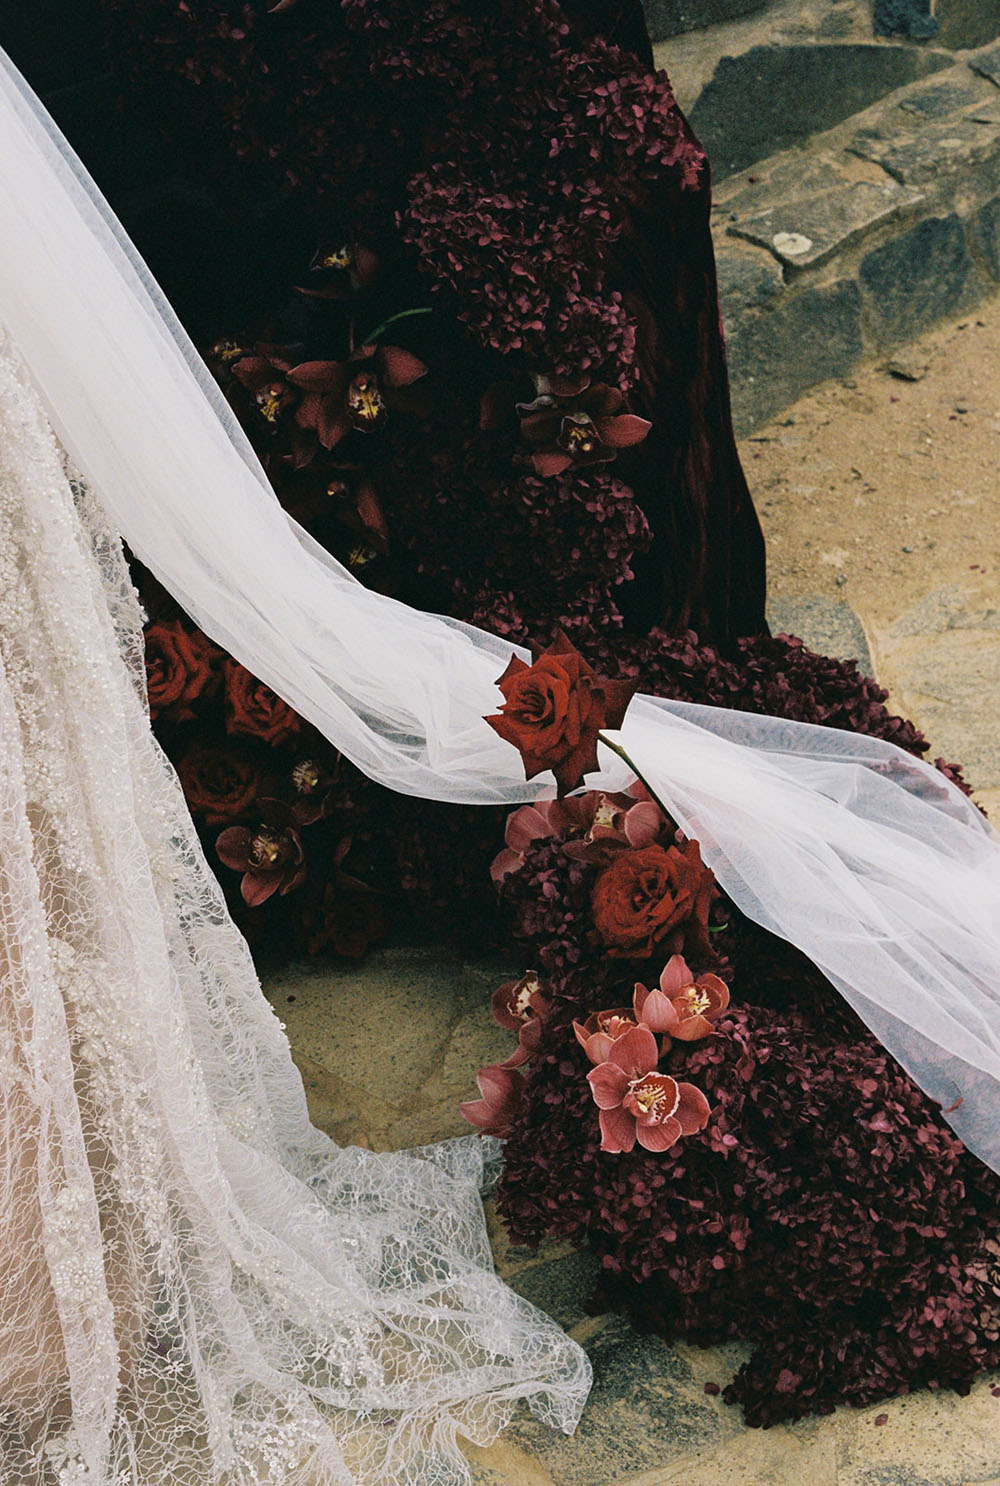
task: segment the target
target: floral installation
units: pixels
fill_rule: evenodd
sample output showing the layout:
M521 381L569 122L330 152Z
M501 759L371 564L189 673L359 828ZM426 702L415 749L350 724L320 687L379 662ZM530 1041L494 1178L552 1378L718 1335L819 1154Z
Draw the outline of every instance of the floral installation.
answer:
M517 1039L506 1061L483 1070L466 1118L505 1142L499 1204L516 1242L558 1238L591 1246L603 1262L600 1305L624 1305L665 1337L750 1341L753 1353L725 1393L756 1425L933 1385L966 1389L978 1371L999 1364L995 1179L963 1151L941 1117L800 954L743 919L647 791L569 793L636 685L656 695L856 730L922 754L928 745L854 666L765 633L759 538L731 436L710 244L707 165L625 4L614 37L598 35L585 0L528 0L486 9L458 0L206 0L102 0L137 109L160 116L184 158L197 161L205 221L203 265L218 287L190 327L288 512L365 584L549 653L543 673L511 667L498 731L561 747L546 766L536 745L525 772L556 765L556 796L510 814L390 797L371 785L263 685L215 648L144 574L150 711L226 893L256 952L362 955L391 919L432 918L461 944L511 948L535 969L497 989L493 1015Z

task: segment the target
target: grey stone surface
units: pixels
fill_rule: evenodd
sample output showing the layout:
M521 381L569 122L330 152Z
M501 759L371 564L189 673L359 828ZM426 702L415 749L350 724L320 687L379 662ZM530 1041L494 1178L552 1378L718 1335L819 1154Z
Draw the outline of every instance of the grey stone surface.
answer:
M584 1342L594 1367L594 1386L588 1406L573 1441L559 1439L533 1421L517 1422L510 1431L516 1443L536 1455L558 1486L615 1486L645 1472L668 1467L672 1461L712 1451L742 1428L737 1412L705 1394L703 1382L686 1349L672 1347L657 1337L637 1335L623 1318L612 1317Z
M862 621L848 603L818 594L799 597L787 597L773 600L768 604L767 620L773 632L790 634L801 638L808 648L822 654L856 661L862 675L874 675L874 667Z
M982 122L971 116L952 116L945 120L921 122L911 129L905 127L898 129L888 122L859 130L852 140L850 147L853 153L878 165L897 180L910 186L924 186L940 180L943 175L959 178L982 164L1000 162L1000 126L987 122Z
M945 315L971 304L983 290L958 215L952 214L942 218L926 218L898 237L872 250L860 264L859 277L866 308L878 346L888 348L908 341Z
M934 13L938 23L938 40L943 45L956 50L981 47L988 44L1000 34L1000 0L935 0Z
M1000 86L1000 46L996 46L980 53L969 61L974 71Z
M1000 195L993 198L982 206L977 213L974 220L974 239L979 248L990 275L995 279L1000 279Z
M875 33L882 36L905 36L915 39L926 39L937 35L938 25L931 12L931 0L876 0L873 17L873 25Z
M908 93L900 102L899 106L903 112L931 119L945 118L961 108L979 102L981 85L977 87L975 81L967 73L949 74L945 77L935 80L921 88Z
M769 0L643 0L650 37L655 42L692 30L700 29L746 16L760 13L767 8Z
M739 433L756 426L787 404L805 388L831 377L844 375L862 355L861 304L857 284L850 280L841 280L825 286L809 287L767 309L736 318L728 327L727 337L734 419Z
M691 111L691 123L712 159L715 178L720 180L773 153L840 122L902 86L952 63L948 54L922 51L905 46L831 42L817 45L761 46L736 57L723 57Z
M726 243L723 239L719 244L716 254L716 268L722 321L726 325L742 311L760 308L782 291L784 284L781 268L771 254L752 247Z
M858 182L847 188L842 184L777 203L760 212L730 219L727 231L771 250L787 268L793 271L823 263L877 227L893 220L922 200L922 193L892 180L881 182Z
M600 1261L589 1251L581 1250L561 1258L552 1259L529 1265L506 1278L509 1285L525 1298L550 1315L568 1330L587 1321L586 1303L597 1290L601 1272Z

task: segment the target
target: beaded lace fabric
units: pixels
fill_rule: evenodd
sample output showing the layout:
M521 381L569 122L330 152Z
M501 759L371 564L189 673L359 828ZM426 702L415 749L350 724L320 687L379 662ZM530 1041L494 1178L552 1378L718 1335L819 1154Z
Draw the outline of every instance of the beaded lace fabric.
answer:
M482 1146L470 1139L397 1156L337 1148L308 1123L303 1090L280 1025L260 991L249 956L204 861L174 775L152 738L143 705L140 617L119 546L91 493L68 477L27 375L0 331L0 1380L0 1481L5 1486L329 1486L334 1483L453 1486L470 1478L455 1439L490 1440L522 1397L547 1422L571 1430L590 1384L586 1356L554 1325L495 1278L481 1211Z

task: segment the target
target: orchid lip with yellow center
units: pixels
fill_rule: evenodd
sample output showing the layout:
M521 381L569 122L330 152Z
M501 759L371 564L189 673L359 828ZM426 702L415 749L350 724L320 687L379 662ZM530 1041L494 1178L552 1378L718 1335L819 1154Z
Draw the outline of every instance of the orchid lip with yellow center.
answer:
M353 420L362 424L375 425L385 412L385 405L377 379L370 374L361 373L351 381L347 395L347 406Z
M513 1015L523 1020L527 1020L533 1013L531 1005L531 997L540 990L540 983L537 977L526 977L519 983L516 996L510 1004L510 1008Z
M262 417L269 423L275 423L280 413L284 389L279 383L260 389L255 400Z
M314 792L320 784L322 776L318 766L309 760L296 765L292 772L292 782L294 786L300 793L307 794Z
M685 1007L691 1015L703 1015L711 1009L712 999L708 992L696 986L692 986L684 992L682 997Z
M661 1123L674 1115L680 1101L680 1090L674 1081L655 1074L644 1076L631 1082L626 1092L626 1098L631 1097L645 1116L657 1123Z
M353 258L353 253L350 245L344 245L323 255L317 260L316 267L322 269L346 269L351 265Z
M264 828L256 833L252 841L250 852L251 860L257 865L272 865L279 860L281 852L281 841L278 833L268 828Z
M574 459L586 458L596 452L600 443L597 427L588 415L570 415L563 418L557 442Z
M243 347L233 340L225 339L215 342L210 350L210 356L227 366L238 359L242 358L246 353Z

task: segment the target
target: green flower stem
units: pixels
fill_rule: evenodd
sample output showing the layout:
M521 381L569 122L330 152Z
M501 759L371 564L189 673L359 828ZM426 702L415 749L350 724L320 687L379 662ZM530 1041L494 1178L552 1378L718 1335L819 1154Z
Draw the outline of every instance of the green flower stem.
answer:
M418 307L398 312L393 315L379 325L368 335L364 339L363 344L370 344L376 341L380 335L396 322L405 318L433 313L432 307Z
M655 802L667 817L670 818L670 812L622 746L610 740L604 733L599 731L598 740L624 761L635 774Z

